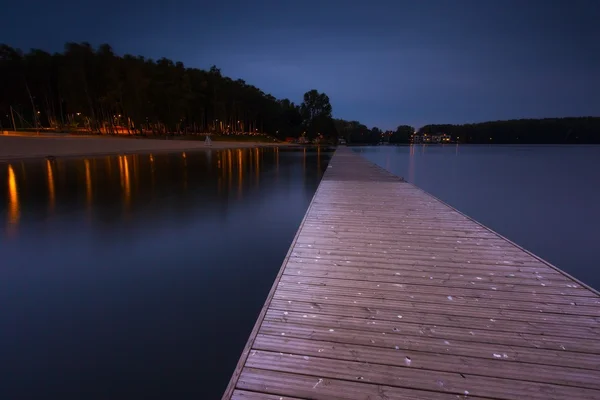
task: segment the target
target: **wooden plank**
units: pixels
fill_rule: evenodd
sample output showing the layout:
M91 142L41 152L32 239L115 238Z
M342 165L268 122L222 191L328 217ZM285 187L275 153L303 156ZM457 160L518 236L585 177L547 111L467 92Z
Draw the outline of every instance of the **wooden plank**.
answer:
M541 273L537 270L531 271L524 271L514 267L507 270L505 266L490 266L483 275L481 269L469 265L465 267L454 267L442 265L415 265L396 263L365 263L360 266L355 263L348 264L344 263L338 264L334 261L330 263L320 260L311 262L309 258L296 262L296 257L290 261L291 266L298 268L312 268L319 269L330 268L334 271L355 272L366 272L393 273L398 276L425 278L430 277L448 279L453 277L458 278L463 278L470 281L475 280L489 283L493 278L495 282L512 283L520 283L527 282L528 285L541 286L541 282L547 284L571 282L561 274L555 273Z
M404 311L402 315L402 321L407 322L421 324L425 332L434 327L446 326L451 327L466 327L470 330L489 330L501 332L515 332L519 334L528 333L543 336L561 336L565 341L571 338L597 339L600 334L600 327L594 326L560 325L550 322L517 321L504 318L492 319L484 317L441 314L426 314L418 312ZM371 307L361 307L354 304L341 306L314 302L289 301L273 299L270 308L283 311L294 311L302 313L315 313L336 316L341 319L348 317L364 318L376 321L392 321L397 322L399 313L395 310Z
M255 342L255 350L261 350L286 353L312 357L321 357L366 363L404 367L407 363L407 357L410 358L410 367L416 369L423 369L435 371L455 372L464 374L497 377L508 379L522 380L524 376L531 381L572 386L579 386L594 389L600 389L600 382L596 380L597 372L562 366L538 365L512 362L505 359L489 359L420 352L407 352L399 349L393 352L382 348L324 341L310 340L277 336L258 335Z
M555 271L549 271L543 265L531 266L522 266L508 265L504 263L486 263L482 264L472 263L463 263L459 265L439 259L435 260L406 260L401 258L397 258L391 262L387 261L382 262L374 261L369 261L335 260L318 259L315 262L315 258L294 257L289 263L302 263L324 265L350 265L358 267L368 268L372 267L377 268L383 268L404 269L419 270L419 268L425 270L438 270L445 268L455 271L458 269L461 271L481 273L491 275L502 271L530 273L545 277L556 277L554 275L565 276ZM571 286L577 286L576 284Z
M422 303L426 306L430 304L437 305L452 301L453 305L461 307L472 307L478 309L484 308L497 311L508 309L518 311L578 315L595 317L600 316L600 308L593 305L587 306L571 302L546 304L540 301L514 301L503 299L499 300L486 298L460 296L453 291L443 292L427 295L418 293L410 294L398 288L396 291L375 289L355 288L293 284L288 284L280 282L278 287L280 294L291 294L295 292L325 296L336 295L345 296L353 298L358 296L362 298L399 301L403 304L412 303L416 304ZM413 307L405 306L400 308L405 309ZM466 313L470 312L465 308Z
M233 400L304 400L299 398L295 397L282 396L263 393L254 392L239 390L235 390L231 398Z
M368 383L361 381L348 381L305 375L301 374L251 368L244 368L238 382L238 388L258 392L283 396L299 396L315 400L456 400L457 396L453 394L415 390ZM463 395L458 399L467 399L469 395Z
M317 327L264 321L259 332L265 335L326 341L384 348L389 351L402 349L406 351L413 351L440 354L449 354L477 358L504 359L531 364L566 366L576 368L584 364L586 369L595 370L598 377L599 364L599 358L597 354L582 353L565 350L557 350L517 347L498 344L492 345L484 345L472 342L453 340L449 346L442 340L436 338L424 337L416 338L397 335L391 335L384 332L377 334L356 330L337 328L333 326ZM569 344L567 339L564 344Z
M282 300L341 305L354 305L360 307L387 309L400 313L408 311L431 314L442 314L454 316L470 316L494 320L502 318L513 320L528 322L534 321L539 322L546 322L558 324L576 324L580 326L597 327L600 321L599 317L584 315L536 312L506 309L499 309L471 307L467 308L455 303L453 297L449 295L445 303L434 304L386 299L365 298L361 296L352 297L334 294L329 295L310 293L288 292L277 290L274 295L274 299Z
M351 273L340 271L317 270L306 268L301 269L293 268L288 268L285 272L286 275L293 276L333 278L340 279L349 279L376 282L388 282L397 284L428 285L446 289L444 292L457 288L465 289L470 288L480 288L484 287L488 290L493 291L498 291L536 293L541 293L566 294L585 297L587 295L591 297L597 298L584 288L567 283L558 285L559 284L530 285L506 283L488 282L480 282L476 280L467 281L463 280L454 280L450 281L445 279L409 278L399 276L401 275L372 272Z
M452 341L457 340L461 341L545 349L559 350L568 349L568 351L595 354L600 354L600 340L595 338L585 339L580 338L576 341L570 341L568 335L562 333L560 329L552 334L542 336L536 334L517 332L509 332L460 327L444 326L429 327L416 323L408 323L404 321L376 321L366 318L332 316L315 312L293 312L277 310L272 308L267 313L265 321L311 326L325 326L370 332L380 335L383 331L387 334L409 336L435 338L445 341Z
M449 243L439 244L433 243L429 240L425 240L420 243L413 239L410 245L406 244L396 244L395 246L389 242L384 244L378 243L369 243L365 245L365 240L347 241L336 239L314 238L306 243L305 236L301 236L297 243L297 248L314 248L322 251L333 250L369 251L374 253L393 254L404 254L408 252L434 252L456 254L475 254L482 252L488 255L509 255L518 254L519 250L505 246L503 247L496 245L473 245L469 246L463 245L460 240Z
M369 262L371 260L375 262L392 263L399 259L410 260L437 260L439 259L457 264L457 267L464 264L484 264L488 263L493 265L494 263L519 266L538 266L539 264L536 260L530 259L513 259L503 258L486 257L450 255L431 253L429 255L410 253L406 253L401 256L372 254L373 253L359 254L356 252L346 251L348 252L337 251L319 252L318 250L306 249L295 249L292 253L292 257L297 257L332 260L343 260Z
M544 400L555 399L564 399L573 393L573 388L560 385L521 381L444 372L440 371L425 373L421 370L416 370L409 366L398 367L389 365L370 364L320 357L312 357L264 351L256 351L251 354L246 363L247 367L252 368L292 373L299 371L310 371L313 376L318 377L350 381L360 381L393 387L454 394L459 395L468 394L475 397L486 397L509 400L534 399ZM582 400L586 399L593 400L600 398L600 391L585 388L577 387L577 398Z
M450 238L445 241L428 238L419 241L419 238L411 238L411 244L399 242L397 235L394 240L380 240L365 243L364 238L337 239L324 236L316 236L312 237L307 234L302 234L297 241L299 247L320 246L326 249L326 246L359 247L364 249L367 246L373 249L379 249L386 250L395 248L399 250L411 249L425 251L429 249L444 249L451 248L461 250L475 250L502 251L515 250L499 241L494 242L490 240L485 241L479 240L457 240Z
M314 278L305 276L291 275L283 275L280 280L281 283L285 283L289 285L306 285L363 289L383 290L392 291L398 294L403 294L411 299L417 299L421 296L435 295L439 295L440 291L438 287L422 284L417 285L401 284L397 284L386 282L376 282L357 280L328 278L324 277ZM454 295L459 296L483 299L510 300L521 302L530 302L548 304L562 304L591 306L596 307L600 304L600 300L590 296L580 296L552 293L539 293L535 291L527 292L509 292L494 290L474 286L464 289L452 288Z
M339 149L334 155L293 242L223 398L242 400L267 399L515 399L600 399L600 297L599 293L430 195L374 165L347 149Z
M457 273L464 276L470 274L474 277L478 277L482 278L485 276L492 277L496 275L500 277L509 278L521 278L534 279L541 283L545 280L554 281L570 281L561 274L554 272L548 273L542 266L536 267L525 267L501 265L490 265L464 264L458 267L452 264L437 262L416 262L399 260L394 263L384 262L385 263L373 262L348 262L336 260L328 260L307 258L295 257L289 263L296 268L316 268L327 267L352 268L354 272L361 272L375 269L390 270L394 273L418 272L423 273L431 272L438 273ZM515 284L519 280L513 279ZM570 287L577 286L572 284Z

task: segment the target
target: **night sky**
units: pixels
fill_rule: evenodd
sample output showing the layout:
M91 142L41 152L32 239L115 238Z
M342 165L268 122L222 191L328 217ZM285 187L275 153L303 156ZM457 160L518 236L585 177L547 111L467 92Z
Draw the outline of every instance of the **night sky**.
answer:
M429 123L459 123L501 119L600 115L600 0L523 0L355 1L311 0L147 1L131 2L108 0L100 2L30 0L26 2L13 2L2 10L0 41L25 50L33 47L51 51L61 51L66 41L86 41L94 45L110 43L117 54L130 53L156 59L163 56L190 66L204 68L216 65L229 77L242 79L277 97L300 101L304 92L314 88L327 93L331 100L335 117L356 120L385 129L404 123L420 126Z

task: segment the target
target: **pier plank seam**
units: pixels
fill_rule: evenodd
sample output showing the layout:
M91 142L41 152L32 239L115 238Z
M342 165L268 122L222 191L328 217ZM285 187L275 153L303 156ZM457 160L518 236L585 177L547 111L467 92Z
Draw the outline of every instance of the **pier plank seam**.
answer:
M596 290L449 205L344 147L336 150L296 234L224 394L222 399L485 399L600 399L600 312L600 295Z

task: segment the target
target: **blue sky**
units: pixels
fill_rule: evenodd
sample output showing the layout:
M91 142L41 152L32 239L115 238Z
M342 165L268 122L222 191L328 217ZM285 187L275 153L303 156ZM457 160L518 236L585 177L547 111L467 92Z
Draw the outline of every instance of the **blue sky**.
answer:
M228 76L243 79L277 97L300 101L304 92L314 88L329 94L335 116L386 129L407 123L419 126L429 123L459 123L512 118L600 115L600 14L600 2L593 0L558 1L554 0L440 0L402 1L272 0L210 2L200 1L147 1L143 3L111 0L89 5L71 0L52 2L34 0L13 4L7 8L0 29L0 40L15 47L61 51L66 41L86 41L96 45L109 42L118 54L130 53L153 58L167 57L194 67L207 68L215 64Z

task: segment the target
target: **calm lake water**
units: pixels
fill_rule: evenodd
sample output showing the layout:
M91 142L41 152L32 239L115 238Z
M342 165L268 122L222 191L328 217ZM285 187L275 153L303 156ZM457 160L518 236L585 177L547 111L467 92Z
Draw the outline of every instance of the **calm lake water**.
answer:
M331 155L323 150L289 151L274 149L245 149L162 155L137 155L0 164L0 399L132 399L136 398L195 399L215 399L221 396Z
M400 147L392 146L365 147L357 149L363 156L411 182L595 288L600 290L600 264L598 260L598 246L600 242L600 146L516 146L417 145Z

